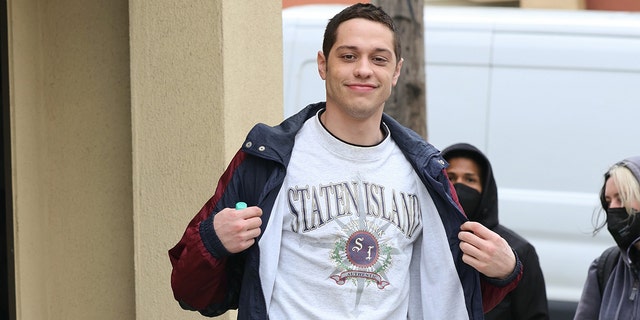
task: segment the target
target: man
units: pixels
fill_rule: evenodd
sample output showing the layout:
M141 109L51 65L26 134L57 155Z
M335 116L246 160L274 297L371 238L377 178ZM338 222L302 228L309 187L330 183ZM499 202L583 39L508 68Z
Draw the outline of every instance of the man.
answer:
M326 83L326 103L312 104L274 128L259 124L250 131L244 144L220 179L215 193L191 222L181 240L169 253L173 268L172 285L175 297L184 309L197 310L207 316L219 315L232 308L238 308L238 319L356 319L482 319L483 309L492 307L516 286L521 276L521 265L506 241L480 224L468 222L456 202L444 171L445 163L434 147L383 113L383 107L398 79L402 65L399 42L392 19L378 7L370 4L355 4L336 15L327 25L322 50L317 57L319 75ZM232 209L238 200L251 206L240 210ZM478 272L474 268L485 274L482 288Z
M503 237L517 253L523 264L524 274L517 288L511 292L492 310L485 315L485 319L494 320L512 320L549 319L545 283L543 275L535 248L526 240L513 231L499 224L498 213L498 200L497 187L489 160L480 150L470 144L460 143L448 147L442 151L442 155L449 164L447 174L455 189L459 200L465 212L471 221L477 221Z

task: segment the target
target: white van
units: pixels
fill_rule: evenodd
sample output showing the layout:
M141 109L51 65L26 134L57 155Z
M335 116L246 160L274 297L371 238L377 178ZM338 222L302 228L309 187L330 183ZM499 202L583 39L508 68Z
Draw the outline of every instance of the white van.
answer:
M501 222L526 238L536 247L545 277L550 305L555 315L571 318L580 295L589 263L614 242L606 230L593 237L592 215L599 207L598 192L603 182L603 173L611 164L628 156L640 154L640 14L618 12L564 11L500 8L425 6L425 36L428 134L430 142L440 149L457 142L469 142L484 151L492 163L499 189ZM345 6L339 5L312 5L283 9L285 117L290 115L310 103L324 100L324 84L317 73L316 54L321 48L323 32L328 19Z

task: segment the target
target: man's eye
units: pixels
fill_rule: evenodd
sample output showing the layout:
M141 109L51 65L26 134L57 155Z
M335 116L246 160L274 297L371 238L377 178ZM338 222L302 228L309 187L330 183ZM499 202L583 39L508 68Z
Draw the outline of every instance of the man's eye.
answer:
M383 57L376 57L373 59L374 63L379 64L383 64L387 62L389 60Z

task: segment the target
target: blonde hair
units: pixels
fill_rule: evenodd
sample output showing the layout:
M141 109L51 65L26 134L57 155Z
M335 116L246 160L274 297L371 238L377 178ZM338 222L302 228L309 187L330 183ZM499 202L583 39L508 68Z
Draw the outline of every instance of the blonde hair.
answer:
M599 194L601 203L601 209L594 211L592 218L592 223L594 227L593 235L597 234L600 230L606 226L607 219L606 216L606 210L610 207L605 198L606 186L606 182L611 178L617 188L622 204L629 215L635 215L636 213L632 206L634 201L640 204L640 183L631 170L621 162L612 166L604 175L604 182Z
M631 207L633 202L640 203L640 184L630 169L625 166L620 164L616 164L608 171L610 178L614 179L613 181L618 189L620 199L628 214L635 214L635 210Z

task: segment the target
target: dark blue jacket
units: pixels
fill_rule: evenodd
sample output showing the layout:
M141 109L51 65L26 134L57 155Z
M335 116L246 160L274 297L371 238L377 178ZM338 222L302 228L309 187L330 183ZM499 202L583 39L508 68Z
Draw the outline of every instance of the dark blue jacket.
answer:
M297 132L306 120L314 116L321 109L325 107L325 103L311 104L274 128L260 123L250 131L241 149L235 156L220 179L214 194L189 224L180 242L168 252L173 268L171 279L174 296L183 308L197 311L207 316L218 316L230 309L238 309L238 319L268 319L259 270L259 248L257 244L238 254L230 254L222 245L213 228L213 216L222 209L234 206L237 201L244 201L250 206L258 206L263 209L262 228L263 233L269 221L270 213L283 182ZM458 236L461 224L467 220L459 208L450 183L444 171L446 163L439 155L439 151L412 131L404 127L387 115L383 115L383 121L389 129L391 136L410 162L427 188L437 208L450 243L451 252L464 293L470 319L483 319L483 295L487 304L494 305L516 286L521 276L520 262L512 275L506 280L480 284L480 278L477 271L463 262Z

